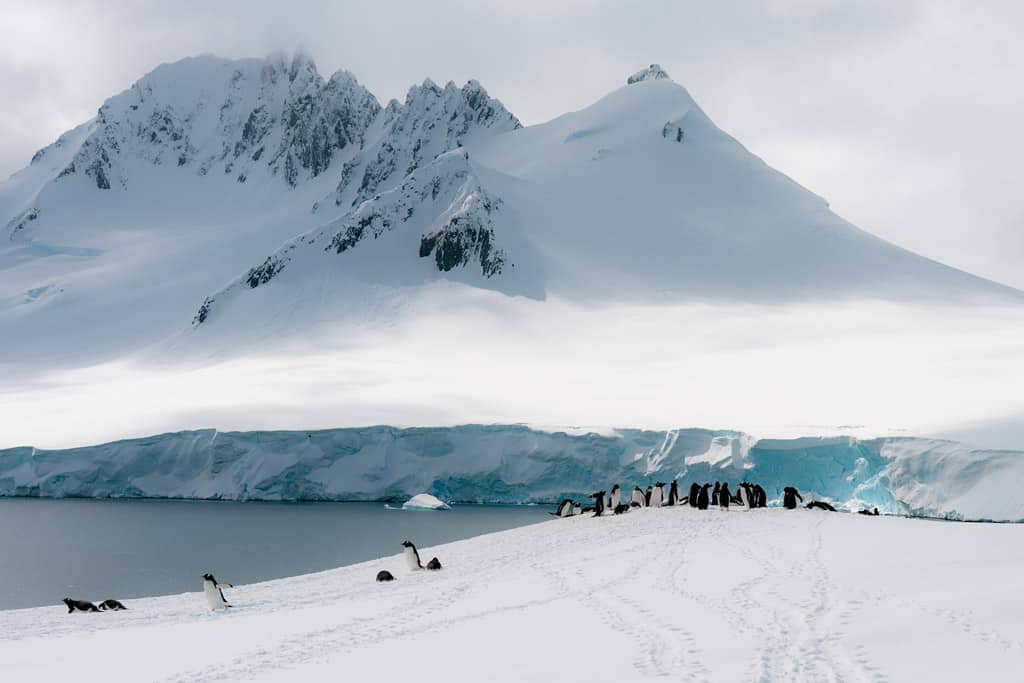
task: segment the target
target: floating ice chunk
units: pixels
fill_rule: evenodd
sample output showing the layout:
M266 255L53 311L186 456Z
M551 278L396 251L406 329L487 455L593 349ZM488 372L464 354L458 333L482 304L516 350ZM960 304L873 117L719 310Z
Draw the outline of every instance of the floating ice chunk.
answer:
M434 496L426 493L422 493L414 496L403 504L402 509L410 510L442 510L451 509L448 505Z

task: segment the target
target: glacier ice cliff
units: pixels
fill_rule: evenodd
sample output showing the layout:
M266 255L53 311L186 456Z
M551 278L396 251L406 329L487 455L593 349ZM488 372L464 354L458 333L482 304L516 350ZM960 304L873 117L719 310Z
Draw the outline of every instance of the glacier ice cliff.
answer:
M213 430L188 431L63 450L42 450L24 446L0 450L0 496L79 497L137 497L250 500L403 500L422 491L452 502L542 503L584 495L617 482L627 489L659 480L761 482L771 499L779 497L784 486L797 486L807 499L826 499L848 509L875 505L883 512L966 520L1024 521L1024 500L1014 494L1014 483L1024 481L1024 452L980 451L955 442L911 437L759 439L737 431L691 429L661 431L622 429L606 434L543 431L520 425L470 425L444 428L396 428L384 426L307 431L220 432Z

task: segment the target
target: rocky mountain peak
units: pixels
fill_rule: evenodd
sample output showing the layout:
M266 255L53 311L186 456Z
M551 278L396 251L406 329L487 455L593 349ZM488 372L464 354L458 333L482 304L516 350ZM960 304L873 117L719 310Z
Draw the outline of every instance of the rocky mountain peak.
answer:
M648 67L637 72L628 77L627 82L628 85L648 80L653 80L670 79L669 74L658 64L651 64Z

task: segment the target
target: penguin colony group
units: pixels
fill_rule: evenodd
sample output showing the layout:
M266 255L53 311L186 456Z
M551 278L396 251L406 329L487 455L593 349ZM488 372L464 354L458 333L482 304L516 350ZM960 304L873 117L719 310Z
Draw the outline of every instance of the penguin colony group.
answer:
M664 482L658 482L644 490L637 486L633 489L629 503L622 502L620 486L615 483L606 499L606 491L599 491L590 495L595 505L585 507L569 498L563 499L551 514L560 517L568 517L591 513L597 518L609 510L616 515L638 508L687 505L704 511L714 505L726 510L733 504L745 509L767 507L766 490L758 484L740 483L735 493L731 492L728 483L703 484L691 483L688 495L680 497L677 480L672 480L666 500ZM232 584L217 581L211 573L202 575L204 596L210 609L215 611L232 607L224 595L223 586L233 588ZM127 609L119 600L107 599L97 605L88 601L66 598L62 601L68 608L68 613L81 612L119 611ZM436 556L423 566L416 545L407 540L402 543L405 558L410 571L424 570L435 571L443 568ZM786 486L783 491L783 506L787 509L796 509L798 500L803 504L803 498L795 487ZM835 512L835 508L827 502L811 501L804 507ZM395 576L389 571L381 569L376 576L376 582L394 582ZM872 510L862 509L857 514L873 516L879 515L878 508Z
M233 588L232 584L218 581L212 574L208 573L202 576L203 584L203 591L209 608L214 611L233 607L228 602L223 592L223 586ZM111 599L106 600L97 605L88 601L66 598L62 601L68 608L68 613L77 612L97 612L110 610L114 611L127 609L121 602ZM424 570L435 571L443 569L438 557L432 558L425 566L421 563L419 555L415 545L407 540L401 544L404 550L404 555L410 570ZM381 570L376 577L376 582L387 582L395 580L394 574L386 570Z
M647 486L646 491L635 485L628 503L622 502L620 486L615 483L606 499L606 491L599 491L589 495L595 504L585 506L569 498L563 499L551 515L559 517L570 517L590 513L597 517L609 511L616 515L625 513L635 508L659 508L663 506L688 506L703 510L715 505L722 509L729 509L730 505L737 505L743 509L762 508L767 507L767 497L765 489L758 484L740 483L734 492L730 490L728 483L715 482L713 486L709 483L692 483L686 496L680 496L677 479L669 485L667 499L665 493L665 482L660 482ZM796 487L788 486L783 489L783 508L795 509L805 501ZM837 512L831 504L821 501L811 501L803 507ZM860 510L859 515L879 515L878 509Z

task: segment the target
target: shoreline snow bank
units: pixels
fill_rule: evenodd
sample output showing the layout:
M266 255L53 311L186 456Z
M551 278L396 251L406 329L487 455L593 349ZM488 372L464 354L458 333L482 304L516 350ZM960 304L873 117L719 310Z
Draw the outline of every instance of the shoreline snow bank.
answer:
M79 448L47 451L24 447L0 450L0 495L52 497L129 497L287 501L294 500L399 501L421 492L457 503L550 503L565 497L579 498L617 482L625 488L657 481L755 481L765 486L770 500L780 497L783 486L795 485L809 498L826 499L846 508L877 507L888 513L962 520L1024 521L1024 498L1005 494L1006 481L1024 481L1024 452L976 450L955 442L912 437L760 439L732 430L683 429L664 431L621 429L605 434L542 431L519 425L469 425L447 428L366 427L313 431L221 432L214 430L188 431Z
M442 572L408 571L401 554L314 574L225 589L235 608L211 614L201 592L128 601L126 612L68 615L62 606L0 612L0 655L6 677L19 681L56 681L83 661L117 662L101 672L105 681L181 680L336 681L340 672L381 681L408 681L412 661L416 678L477 682L483 670L495 682L530 680L634 680L668 676L690 680L896 680L961 681L968 668L973 677L1011 675L1024 665L1024 591L1022 527L1007 525L968 525L798 510L698 511L686 507L641 510L618 516L561 519L419 550L442 559ZM395 573L395 582L378 585L373 578L383 568Z

